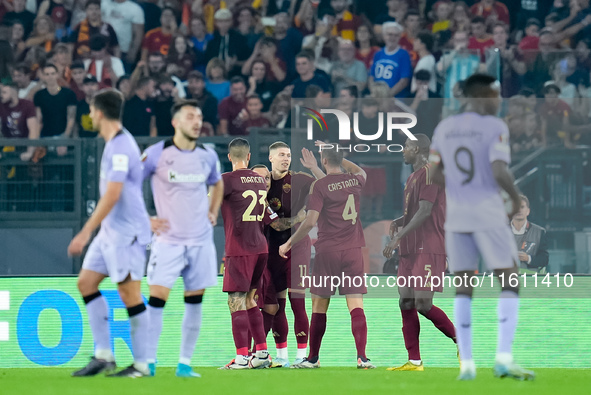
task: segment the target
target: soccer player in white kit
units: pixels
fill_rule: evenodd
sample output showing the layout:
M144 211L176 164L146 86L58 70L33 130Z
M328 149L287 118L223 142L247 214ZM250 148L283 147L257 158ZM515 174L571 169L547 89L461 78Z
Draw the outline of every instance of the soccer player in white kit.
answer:
M95 345L95 353L88 365L72 374L74 376L91 376L112 371L116 368L115 361L111 348L107 303L98 288L103 279L109 276L112 282L117 284L120 297L127 309L131 328L131 341L134 364L111 376L120 377L141 377L148 374L146 350L148 327L148 317L141 293L140 286L145 271L146 247L150 239L150 224L142 193L143 169L140 159L140 150L132 135L122 128L121 117L124 99L122 93L110 88L96 94L90 106L90 115L92 123L106 142L100 165L100 199L92 215L81 230L73 239L68 248L68 255L73 256L80 255L88 242L93 231L100 225L101 229L88 248L78 279L78 287L85 303Z
M213 238L213 227L216 223L223 195L223 187L218 156L214 150L198 142L203 120L203 115L196 101L187 100L176 103L172 108L172 123L176 131L172 139L162 141L147 148L142 157L144 165L144 176L151 177L153 194L158 217L152 220L152 228L155 232L148 267L148 283L150 287L148 310L150 321L148 360L151 376L155 375L157 348L163 322L163 309L175 281L182 275L185 289L184 295L185 311L181 331L182 335L179 361L176 372L177 377L201 377L191 369L190 363L199 334L202 317L202 301L205 288L217 285L217 256ZM212 191L208 200L208 190L210 186Z
M534 379L534 373L520 367L513 362L512 345L517 325L519 304L519 285L508 281L511 276L516 278L518 271L517 249L508 221L520 208L520 196L508 167L510 159L509 131L505 123L496 116L501 102L498 83L495 78L484 74L475 74L467 79L464 91L468 101L466 112L444 119L435 130L431 148L430 160L434 173L434 178L444 176L447 202L445 228L446 249L450 269L455 275L470 279L478 268L479 254L483 257L487 268L500 277L502 288L498 305L498 341L494 373L498 377L513 377L519 379ZM461 363L459 380L473 380L477 374L472 355L471 301L473 289L469 280L456 288L455 311L455 322ZM502 188L509 196L512 203L512 212L507 214L500 192Z

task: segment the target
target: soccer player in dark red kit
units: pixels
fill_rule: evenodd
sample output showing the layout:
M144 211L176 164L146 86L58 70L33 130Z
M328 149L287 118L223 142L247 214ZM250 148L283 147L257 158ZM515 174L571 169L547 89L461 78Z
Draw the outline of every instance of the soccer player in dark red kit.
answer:
M311 240L307 235L295 245L293 251L285 258L281 258L278 253L279 246L285 243L292 233L291 228L281 232L270 228L268 232L269 244L269 256L268 265L274 289L277 293L278 310L274 317L270 317L264 312L265 320L273 320L272 328L277 350L277 357L273 362L272 367L289 367L289 361L287 347L288 324L285 311L286 299L289 289L289 298L294 317L294 332L296 336L297 346L296 363L302 362L306 355L307 349L309 324L305 306L304 289L301 278L309 273L309 266L311 258ZM307 173L295 173L289 170L291 163L291 149L286 143L278 141L269 146L269 159L271 163L271 185L268 195L269 206L282 219L291 219L290 228L295 226L297 215L304 206L309 190L314 178Z
M306 219L286 243L280 246L279 253L283 258L294 245L307 236L311 229L318 223L318 237L315 247L316 251L314 272L310 286L313 310L310 328L310 353L301 363L295 364L291 368L319 368L319 352L322 339L326 329L327 311L331 297L336 290L331 281L325 283L316 280L334 276L339 278L350 277L351 281L344 281L338 286L340 294L346 296L347 305L350 312L352 329L357 351L357 368L362 369L376 368L369 361L365 354L367 339L367 325L363 307L363 294L368 293L364 281L364 270L362 249L365 245L362 223L359 218L361 191L366 181L366 173L357 165L343 158L343 152L322 143L321 162L326 171L326 176L318 179L312 184L308 201ZM302 154L305 160L312 154L304 148ZM317 167L312 172L316 175L319 169Z
M433 304L434 292L442 292L443 275L446 269L446 258L444 236L445 208L445 188L432 182L430 175L429 155L430 141L425 134L415 134L416 140L406 139L403 155L405 163L413 165L413 173L408 177L404 191L404 215L393 221L390 228L391 240L383 251L385 257L390 259L395 249L399 248L400 261L398 268L398 276L404 278L404 283L399 282L398 290L400 295L399 303L403 322L402 331L409 360L403 366L390 368L386 370L409 371L423 371L424 367L420 356L419 343L420 322L417 312L433 322L440 331L455 342L455 327L444 312ZM439 281L431 282L433 277L438 277Z
M228 156L233 168L232 172L222 174L224 185L224 196L221 208L224 225L226 262L223 280L223 292L228 292L228 303L232 318L232 330L237 353L236 358L220 369L235 369L264 368L270 366L271 362L267 348L262 316L254 297L267 263L268 251L267 242L263 232L264 222L271 222L274 218L266 213L267 186L263 177L248 168L250 157L250 147L247 139L237 138L230 142ZM248 334L249 330L255 342L255 353L250 359L248 355L249 341Z

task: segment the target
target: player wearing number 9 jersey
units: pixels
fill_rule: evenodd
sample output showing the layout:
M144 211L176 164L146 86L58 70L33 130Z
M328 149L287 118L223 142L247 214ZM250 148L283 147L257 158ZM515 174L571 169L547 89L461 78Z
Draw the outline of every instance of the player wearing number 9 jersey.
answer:
M342 279L349 276L349 281L343 281L338 288L341 295L346 295L347 304L351 315L352 329L357 351L357 367L363 369L374 368L365 355L365 350L367 339L367 327L362 297L367 291L363 281L364 271L362 249L365 245L362 223L358 217L361 191L366 181L366 174L360 167L349 161L343 159L343 152L333 149L321 151L321 160L327 174L313 183L310 190L306 219L292 236L278 251L284 258L291 247L307 235L314 226L318 223L318 238L315 245L316 253L314 267L310 289L312 296L313 311L310 328L310 348L308 356L303 362L293 365L294 368L319 368L319 349L326 326L326 315L330 298L335 292L330 277ZM311 169L314 174L318 174L318 169ZM322 284L323 279L329 279L327 283Z
M501 188L510 196L513 204L512 216L521 207L519 194L513 183L513 177L508 168L510 160L509 130L502 120L496 117L500 104L499 84L494 77L482 74L475 74L466 80L464 95L468 98L467 112L444 119L436 128L431 148L430 160L435 178L441 175L444 168L447 206L445 228L446 248L450 269L459 276L471 278L478 268L479 256L483 257L487 267L506 278L517 275L518 262L516 245L511 232L500 192ZM502 288L498 309L498 342L494 374L499 377L511 376L520 379L530 379L534 377L533 372L523 369L514 363L511 351L518 318L518 296L519 286L501 282ZM456 287L455 312L456 335L460 353L461 365L459 380L475 379L476 371L472 355L471 307L472 290L471 280Z
M228 303L232 318L232 330L237 353L237 357L223 368L232 369L263 368L269 366L271 362L267 351L266 336L263 325L263 318L254 297L267 263L268 251L267 242L263 232L264 222L270 223L276 214L269 215L266 205L267 186L264 178L247 167L250 157L250 145L245 139L237 138L230 142L228 155L233 167L233 171L222 175L224 186L224 196L221 209L224 224L226 261L223 282L223 291L228 293ZM248 356L248 330L255 341L256 353L250 360Z

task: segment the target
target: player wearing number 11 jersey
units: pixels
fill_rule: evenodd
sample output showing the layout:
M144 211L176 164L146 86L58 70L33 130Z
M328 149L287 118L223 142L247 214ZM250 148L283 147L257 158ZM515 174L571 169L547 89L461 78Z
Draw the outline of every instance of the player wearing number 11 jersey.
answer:
M306 219L288 241L279 248L279 253L283 258L295 243L303 239L316 224L318 224L318 238L315 246L316 252L314 270L310 286L313 310L310 328L310 348L308 356L303 362L293 365L292 368L319 368L319 351L322 339L326 329L327 311L331 296L335 293L330 277L344 278L349 276L349 281L345 281L338 287L340 295L345 295L351 318L352 329L357 351L357 366L361 369L374 368L365 355L367 339L367 325L363 307L363 296L367 291L363 281L364 271L362 249L365 245L362 225L358 217L361 191L366 182L366 174L360 167L349 161L343 159L343 151L322 149L321 160L327 174L313 183L310 190ZM308 150L302 149L304 157L312 155ZM311 169L315 175L318 169ZM325 279L329 279L327 283L323 283Z
M509 130L504 122L496 117L500 104L499 84L494 77L477 73L465 81L464 94L468 100L466 112L445 119L436 128L431 148L430 160L435 177L440 177L445 167L446 204L445 241L451 271L464 278L471 278L478 268L479 256L482 256L489 270L506 279L518 274L517 248L509 224L500 189L504 190L511 198L513 207L510 217L519 210L521 200L508 167L510 159ZM521 368L513 362L512 345L518 319L519 301L518 297L519 283L501 281L502 290L498 306L498 342L494 374L499 377L511 376L520 379L533 379L534 373ZM472 281L466 281L456 288L455 319L461 364L459 380L475 379L476 371L472 355L471 305L472 293Z

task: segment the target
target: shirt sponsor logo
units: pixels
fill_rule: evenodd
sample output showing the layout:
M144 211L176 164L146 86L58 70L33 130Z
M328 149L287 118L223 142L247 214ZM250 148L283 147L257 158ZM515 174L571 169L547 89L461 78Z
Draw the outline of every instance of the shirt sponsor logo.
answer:
M168 174L168 178L169 182L174 183L202 183L206 181L205 175L201 174L180 174L173 170L169 170Z
M112 170L114 171L118 171L127 172L129 168L129 159L127 155L119 154L115 154L112 158Z

